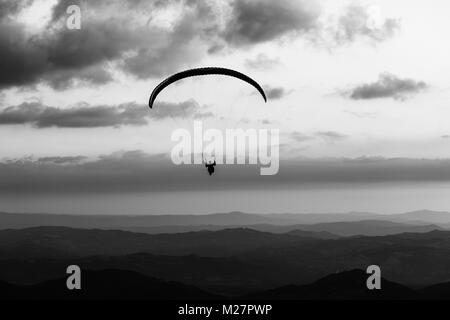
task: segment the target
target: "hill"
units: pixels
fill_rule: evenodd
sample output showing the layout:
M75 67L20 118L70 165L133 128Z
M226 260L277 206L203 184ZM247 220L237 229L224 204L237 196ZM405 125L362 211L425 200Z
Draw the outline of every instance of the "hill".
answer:
M363 221L323 223L308 225L296 225L296 228L306 231L317 232L325 232L345 237L350 236L362 235L369 236L380 236L404 233L424 233L436 230L443 230L442 228L436 225L410 225L403 223L379 220L361 220Z
M310 284L301 286L290 285L262 292L256 293L246 296L248 299L269 300L366 300L371 299L392 300L415 299L419 298L419 294L404 286L387 280L383 278L381 280L381 290L367 290L366 281L368 275L362 270L357 269L329 275Z
M391 220L393 221L397 221L409 223L426 223L439 224L443 225L450 224L450 212L441 211L421 210L414 211L405 213L397 214L392 215Z
M288 224L290 220L272 218L268 216L236 212L200 215L144 215L140 216L120 215L79 215L57 214L21 213L8 213L0 212L0 226L5 229L18 229L42 226L62 226L76 228L89 228L116 229L132 227L166 226L205 225L214 225L225 226L238 225L261 224L278 224L278 222Z
M92 271L82 271L82 277L81 290L68 290L66 286L66 278L51 280L31 286L23 286L11 285L4 282L0 282L0 299L9 299L13 300L18 299L45 300L49 299L54 300L82 300L86 299L91 300L101 299L116 300L194 300L217 299L221 297L208 293L194 287L175 282L168 282L144 276L138 273L129 271L109 269L110 270Z
M244 228L234 229L226 229L218 231L205 231L176 234L161 234L153 235L116 230L80 229L61 227L34 227L36 228L0 230L0 251L3 259L10 258L55 257L76 257L94 255L120 255L141 252L147 252L156 254L179 255L185 255L194 254L212 256L226 256L266 246L281 246L291 243L312 241L316 240L296 235L266 233Z
M362 212L310 214L251 214L239 212L198 215L148 215L138 216L116 215L85 215L8 213L0 212L0 225L2 229L18 229L45 226L61 226L73 228L79 228L121 230L153 234L160 233L174 233L209 230L214 231L231 228L245 227L260 231L283 233L298 229L302 230L304 225L346 222L381 221L403 224L401 232L405 232L406 225L434 225L445 228L450 227L450 212L437 212L426 210L421 210L399 214L381 214ZM393 233L388 231L378 233L378 235ZM359 234L374 235L372 231Z
M246 229L235 229L174 234L149 235L120 231L74 229L53 227L42 227L29 229L0 231L0 275L4 276L4 280L29 283L51 279L61 274L67 265L75 263L91 269L113 268L137 271L153 277L178 281L223 293L240 293L289 284L305 284L337 271L359 268L365 269L369 265L378 264L387 278L403 284L420 286L450 281L450 231L434 231L426 233L407 233L370 237L366 236L348 237L330 240L317 239L288 234L275 234Z
M0 280L0 300L139 300L180 300L184 301L207 300L227 300L224 296L213 294L195 287L172 281L165 281L143 275L135 272L113 269L105 269L96 271L87 270L82 271L81 290L68 290L66 286L66 280L62 278L54 280L45 281L34 285L26 286L13 285ZM355 269L328 275L311 283L303 285L288 285L235 297L233 301L240 300L248 301L279 300L425 300L436 299L445 300L450 299L450 287L449 283L438 284L418 290L414 290L398 283L381 278L381 290L369 290L366 286L367 275L363 270Z

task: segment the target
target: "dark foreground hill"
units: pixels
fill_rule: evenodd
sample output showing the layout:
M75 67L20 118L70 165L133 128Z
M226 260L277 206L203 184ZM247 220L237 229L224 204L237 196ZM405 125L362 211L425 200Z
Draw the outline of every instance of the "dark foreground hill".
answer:
M263 292L255 293L245 297L249 299L268 300L360 300L375 299L390 300L417 299L422 297L420 294L402 285L387 280L383 278L381 280L381 290L371 290L367 289L366 282L368 275L362 270L356 270L347 271L330 275L310 284L299 286L291 285L281 287Z
M424 288L419 291L423 297L427 298L428 299L450 299L450 282L444 282L446 283L442 283L429 286Z
M190 286L175 282L168 282L144 276L138 273L129 271L109 269L110 270L92 271L82 271L82 275L81 290L68 290L66 284L66 279L62 278L56 280L52 280L30 286L22 286L12 285L5 282L0 282L0 299L28 299L37 300L56 299L60 300L83 299L94 300L98 299L129 300L183 300L216 299L221 297Z
M137 300L178 300L182 301L203 300L226 300L226 297L209 293L194 287L175 282L168 282L153 278L147 277L138 273L121 270L110 269L97 271L82 271L81 290L67 290L65 279L52 280L29 286L19 286L0 281L0 300ZM333 300L426 300L435 299L446 300L450 299L449 283L435 285L419 290L414 290L400 284L381 278L381 290L369 290L366 285L368 275L362 270L357 269L329 275L314 282L306 285L289 285L233 298L233 300Z
M307 283L325 274L312 274L308 272L303 272L304 268L293 264L283 265L276 261L246 261L236 257L203 257L195 255L181 256L172 256L156 255L145 253L137 253L123 256L94 256L69 259L26 259L0 260L0 279L12 283L26 285L37 283L65 276L66 267L75 263L83 269L92 270L117 269L134 271L151 277L185 283L206 290L222 294L237 295L257 290L263 290L289 283Z

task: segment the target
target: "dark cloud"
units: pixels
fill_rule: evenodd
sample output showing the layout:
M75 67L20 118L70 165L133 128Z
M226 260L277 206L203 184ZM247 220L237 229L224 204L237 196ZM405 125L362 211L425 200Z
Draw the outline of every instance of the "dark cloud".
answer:
M334 34L335 40L338 44L343 44L353 42L359 37L364 37L377 42L384 41L394 36L396 32L400 29L400 24L399 20L390 18L379 21L371 21L372 17L370 15L367 8L358 4L352 4L346 8L345 12L338 18L338 22L335 30L331 30L331 33Z
M271 58L266 55L261 53L257 55L254 59L247 59L245 62L246 67L253 69L262 70L268 70L273 68L281 64L281 63L279 59Z
M293 1L281 0L277 1L265 0L259 0L255 1L249 0L236 0L231 4L232 8L231 17L227 23L225 30L223 30L223 37L226 42L234 46L244 46L273 40L290 33L298 33L307 32L313 29L317 26L317 20L320 12L314 3L310 1Z
M56 88L63 88L76 83L78 81L85 81L93 83L103 83L112 79L106 68L105 62L119 57L121 52L131 45L131 39L125 31L120 30L116 32L109 26L99 23L86 23L81 30L69 30L62 26L55 31L32 36L28 34L23 26L8 20L1 20L0 25L0 48L2 55L0 62L0 68L2 72L0 76L0 88L33 84L43 80Z
M11 1L3 0L1 1L0 2L0 19L9 16L14 16L24 8L29 6L35 1L33 0L17 0Z
M210 54L215 54L220 52L224 50L225 48L226 47L222 44L213 44L213 45L209 47L207 51L209 55Z
M280 99L286 95L286 92L284 88L280 87L266 87L265 90L266 95L268 99L273 99L271 100Z
M160 27L159 22L151 23L157 8L172 6L182 0L174 0L165 2L157 1L89 1L87 9L82 12L82 30L69 30L66 26L66 8L78 1L60 0L53 9L53 19L40 34L32 34L24 26L2 14L0 16L0 50L2 54L0 61L0 89L15 86L21 86L44 82L55 88L61 89L81 83L102 84L112 80L112 68L119 68L124 72L138 78L145 78L159 76L175 71L179 66L191 63L203 55L198 39L205 39L214 27L215 19L211 19L209 7L206 1L186 1L184 13L174 21L171 28ZM5 0L1 8L11 12L19 11L31 1Z
M281 160L279 174L272 176L260 176L258 165L219 165L220 174L214 177L216 183L212 184L202 165L173 165L169 157L165 155L150 155L140 151L128 151L115 153L88 160L84 159L77 161L44 161L27 158L0 162L0 194L11 193L16 194L31 193L77 193L128 192L202 190L231 190L275 188L335 183L369 183L450 181L450 159L387 159L383 158L331 159L314 159L296 158L288 160Z
M38 128L54 127L71 128L83 128L106 127L125 125L143 125L147 124L148 111L143 105L139 106L135 104L124 104L116 107L104 106L78 106L65 109L54 107L45 106L37 102L33 103L23 103L20 105L6 108L0 115L0 124L30 124Z
M59 0L52 10L51 21L38 33L20 23L13 17L31 4L33 0L1 0L0 5L0 51L2 55L0 61L0 89L34 85L42 82L58 90L80 85L99 85L112 81L118 71L139 79L165 76L180 69L198 63L205 55L225 51L226 47L246 47L269 41L276 41L287 35L322 38L321 34L331 32L338 42L354 41L359 34L378 41L386 39L398 28L396 20L386 20L379 29L366 27L367 14L364 10L353 7L339 19L338 30L328 29L319 23L321 11L316 2L304 0L293 1L249 0L231 0L227 5L205 0L156 0L152 1L134 0L83 1L81 30L69 30L66 26L67 15L66 10L69 5L80 4L79 0ZM277 63L261 54L254 60L247 61L247 67L265 70ZM163 10L178 12L170 18L161 19ZM224 6L229 6L230 10L225 10Z
M418 81L411 79L402 79L387 73L385 73L380 75L378 81L372 83L364 84L357 86L344 94L348 95L351 99L358 100L384 98L392 98L401 100L406 98L411 95L422 91L429 86L423 81Z
M146 113L151 115L151 117L155 119L176 118L194 118L196 119L212 117L214 115L210 112L206 111L207 108L199 105L195 100L189 100L184 102L178 103L156 102L153 108L152 112L149 113L147 105Z
M209 118L214 116L215 115L211 112L198 112L194 114L194 119L204 119Z
M267 125L271 125L277 123L276 121L273 121L269 119L263 119L259 121L262 123L260 124Z
M59 157L61 156L56 156L54 157L44 157L38 158L37 162L44 162L58 164L69 164L78 163L83 160L85 160L88 158L84 156L67 156Z
M442 135L441 138L446 139L450 139L450 135Z
M160 102L156 104L154 110L149 110L148 106L132 102L122 104L115 106L92 106L84 104L68 108L61 108L46 106L38 102L24 103L16 106L8 107L0 112L0 125L29 124L39 128L55 127L66 128L84 128L107 127L116 127L125 125L138 126L147 125L150 119L159 120L171 117L176 118L203 118L212 116L212 114L204 111L205 108L200 106L193 100L189 100L181 103L172 103Z
M166 36L164 42L157 48L150 46L144 45L148 40L142 39L141 47L135 50L130 56L123 59L120 66L124 71L131 74L140 79L146 79L153 76L159 76L174 72L177 66L187 65L199 59L208 49L202 47L203 45L198 38L198 35L204 31L205 26L203 21L214 21L215 17L213 17L211 12L202 7L197 7L198 11L187 11L173 29L168 37ZM205 12L203 17L200 12Z
M231 16L221 34L226 43L236 47L248 46L269 41L277 40L286 35L300 35L314 43L328 46L345 45L361 39L368 39L374 42L381 42L392 38L400 28L400 20L392 18L373 17L369 11L369 8L358 4L348 5L343 12L337 16L324 17L323 13L317 2L311 1L304 1L236 0L231 3ZM258 67L250 61L248 65Z

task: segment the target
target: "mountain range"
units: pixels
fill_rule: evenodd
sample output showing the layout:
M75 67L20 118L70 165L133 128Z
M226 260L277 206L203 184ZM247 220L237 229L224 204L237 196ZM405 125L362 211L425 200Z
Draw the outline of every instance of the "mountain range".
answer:
M273 296L312 299L336 299L335 294L322 279L350 270L358 269L363 270L373 264L379 265L383 276L406 289L393 285L391 297L412 297L419 294L421 298L447 296L450 279L450 231L446 230L450 214L445 212L418 211L403 214L383 215L368 213L324 214L273 214L259 215L236 212L223 214L178 216L90 216L0 213L0 281L0 289L9 292L33 292L41 290L47 293L57 280L65 277L65 267L75 264L93 274L124 271L124 278L144 277L164 287L178 283L183 285L181 292L193 290L192 296L206 294L205 299L211 296L226 298L250 297L264 299ZM341 297L361 299L378 299L375 295L363 296L357 287L349 288L349 294L343 292ZM143 292L149 297L153 296L147 289L138 287L136 293ZM353 272L348 281L361 276ZM103 296L101 286L95 297ZM418 292L425 287L427 293Z
M0 299L4 299L13 300L17 299L38 300L92 300L103 299L114 300L138 300L142 299L149 300L200 300L217 299L221 297L201 290L194 287L175 282L169 282L144 276L136 272L121 270L108 269L99 271L83 271L82 276L82 286L80 290L68 290L66 284L66 279L62 278L48 281L28 286L19 286L0 281Z
M328 240L294 235L290 232L283 234L263 232L242 228L225 230L152 235L122 231L77 229L61 227L41 227L19 230L0 230L0 278L6 281L27 284L53 279L62 273L67 265L76 264L88 269L121 269L139 272L147 276L181 282L220 294L244 294L254 290L262 290L290 284L301 285L342 270L363 269L372 264L380 265L384 276L394 281L415 287L450 281L450 231L433 231L425 233L405 233L382 236L362 236L342 237Z
M368 220L379 220L413 224L432 224L445 225L450 224L450 213L426 210L421 210L398 214L380 214L365 212L335 213L291 214L254 214L238 212L198 215L144 215L140 216L120 215L79 215L57 214L25 213L10 213L0 212L0 225L2 229L13 228L26 228L40 226L63 226L77 228L91 228L114 229L142 227L181 226L197 226L204 225L227 226L240 226L264 224L276 225L311 224L334 222L344 222Z
M0 300L130 300L180 300L184 301L207 300L218 300L225 301L230 298L207 292L198 288L171 281L165 281L145 276L135 272L113 269L107 269L98 271L86 270L82 272L81 290L68 290L64 278L57 279L27 286L14 285L0 280ZM439 299L446 300L450 299L450 283L444 283L416 290L382 278L380 290L369 290L366 286L367 275L363 270L355 269L329 275L314 282L302 286L290 285L236 297L233 297L233 301L240 300L250 301L279 300L418 300Z

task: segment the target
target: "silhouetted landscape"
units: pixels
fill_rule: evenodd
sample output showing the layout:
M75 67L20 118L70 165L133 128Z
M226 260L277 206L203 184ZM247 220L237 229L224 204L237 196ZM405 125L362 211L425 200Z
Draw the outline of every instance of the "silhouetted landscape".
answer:
M261 215L238 213L198 216L186 216L176 221L169 216L128 217L124 216L72 216L60 215L55 219L61 226L45 225L49 221L48 214L35 215L23 225L26 214L0 214L0 221L9 227L0 231L0 262L1 298L9 299L121 299L127 291L126 299L269 299L277 300L352 299L450 299L450 230L445 229L450 220L450 213L423 211L389 216L363 213L310 215ZM81 293L69 292L65 286L65 268L73 264L80 266L83 271L83 289ZM365 269L372 264L380 266L382 273L382 290L367 291ZM96 228L80 227L87 222L95 221ZM108 283L108 278L119 284Z
M113 269L106 269L99 271L92 271L88 270L84 272L84 284L88 289L69 291L65 288L65 279L51 280L28 286L12 284L0 281L0 299L15 300L120 300L181 300L185 301L200 300L220 300L225 301L229 299L238 300L242 299L246 301L256 300L261 301L267 300L271 301L282 300L413 300L450 299L450 282L431 286L415 290L394 282L382 278L381 283L383 290L368 291L365 285L366 273L362 270L355 269L330 275L306 285L288 285L261 292L255 292L241 296L229 296L210 293L195 287L171 281L165 281L145 276L135 272Z
M427 319L450 300L450 84L449 0L367 0L0 0L0 317L33 319L71 316L78 319L227 319L288 320L309 317L331 319L395 318L394 306L399 312L398 318L421 317L414 309L423 305ZM423 301L444 300L429 307Z

